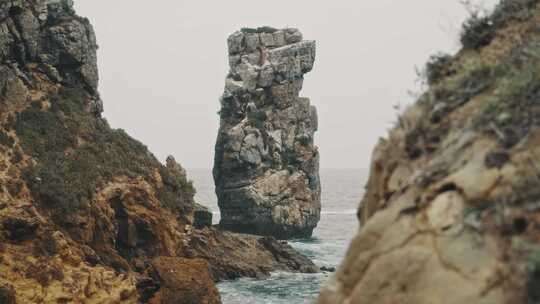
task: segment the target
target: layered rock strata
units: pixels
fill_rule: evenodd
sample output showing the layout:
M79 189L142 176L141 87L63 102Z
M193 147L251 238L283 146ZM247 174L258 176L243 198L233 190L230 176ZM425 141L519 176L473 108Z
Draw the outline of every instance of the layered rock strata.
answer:
M459 303L540 303L540 210L539 206L540 172L540 33L539 29L540 11L536 1L500 1L492 16L481 19L476 16L466 23L462 37L465 48L454 56L434 57L428 66L430 88L419 100L405 111L387 138L380 141L374 151L370 178L359 211L362 227L352 242L345 259L334 278L322 289L318 304Z
M230 71L226 79L225 91L221 99L220 125L215 152L214 176L221 215L220 226L228 230L261 235L270 235L279 238L310 237L320 218L320 201L319 154L314 142L314 135L317 130L317 112L308 99L299 97L305 74L311 71L314 63L316 46L315 41L305 41L297 29L278 30L264 27L256 29L244 29L233 34L228 39Z
M316 271L315 266L306 258L298 254L290 255L290 247L273 240L221 232L209 227L211 220L209 212L194 202L194 190L183 169L171 156L163 166L144 146L121 130L113 130L101 115L102 104L97 91L96 39L89 21L75 14L70 0L0 0L0 303L220 303L214 280L244 276L261 277L275 270L298 271ZM268 242L277 247L281 255L264 245Z

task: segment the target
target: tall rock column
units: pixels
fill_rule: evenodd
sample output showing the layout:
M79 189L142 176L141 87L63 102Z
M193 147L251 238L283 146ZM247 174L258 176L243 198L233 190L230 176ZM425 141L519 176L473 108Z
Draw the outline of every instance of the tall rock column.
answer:
M310 237L320 218L320 207L319 153L314 143L314 134L317 130L317 111L308 98L299 97L304 75L311 71L314 63L316 46L315 41L304 41L300 32L295 29L278 30L266 27L255 29L243 29L232 34L228 39L230 71L226 79L225 91L221 99L220 127L215 150L214 176L221 215L220 225L226 230L263 235L271 235L279 238Z

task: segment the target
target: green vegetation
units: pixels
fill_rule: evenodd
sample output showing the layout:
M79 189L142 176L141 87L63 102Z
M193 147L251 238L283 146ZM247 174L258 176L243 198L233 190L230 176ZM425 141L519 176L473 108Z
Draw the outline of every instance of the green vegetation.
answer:
M475 96L487 90L495 81L495 70L491 67L483 64L471 63L470 64L462 67L462 71L454 77L449 78L447 81L434 88L433 92L434 102L443 102L445 105L445 112L449 112L462 105L468 102ZM445 113L439 113L443 117Z
M491 17L494 25L499 28L507 24L512 21L525 21L533 17L533 11L535 7L538 3L538 0L502 0L496 7Z
M279 30L277 29L272 27L266 26L262 26L264 27L252 28L243 28L242 27L241 32L246 34L261 33L273 33Z
M474 14L463 24L462 32L461 35L460 40L464 48L469 49L477 49L490 43L495 36L496 29L492 22L491 17L481 16Z
M531 48L524 48L524 52L530 55L528 59L526 54L520 53L514 54L504 63L499 68L506 71L506 75L498 80L495 92L486 105L482 112L473 123L474 127L479 130L484 130L493 133L499 140L504 147L509 148L516 144L520 139L525 137L533 126L540 126L540 105L537 100L540 100L540 73L538 69L540 66L540 45L536 45L536 52L531 51Z
M448 75L452 74L451 67L453 57L447 54L439 53L431 56L426 65L425 74L428 84L432 85Z
M165 186L158 195L164 205L173 209L182 209L191 203L194 192L192 185L185 178L173 177L148 150L144 145L133 139L122 130L112 130L105 120L96 117L86 110L88 97L83 89L61 89L59 93L51 98L51 107L47 110L41 108L38 104L34 104L18 115L12 126L21 140L21 144L25 152L37 160L38 164L25 171L23 176L33 194L43 205L61 213L77 211L91 201L96 189L116 176L127 176L133 178L139 176L150 176L157 168L162 174Z
M41 158L53 151L55 151L76 145L75 130L68 130L69 126L65 125L52 111L42 111L39 103L33 103L30 107L18 115L17 119L13 127L20 138L22 137L21 144L26 151L30 151L34 157ZM68 123L73 127L73 121Z
M511 22L516 21L524 21L532 17L533 13L533 9L537 4L539 0L502 0L496 7L491 14L482 14L477 11L472 12L470 18L464 23L461 34L460 40L464 48L469 49L477 49L490 43L493 39L497 31Z

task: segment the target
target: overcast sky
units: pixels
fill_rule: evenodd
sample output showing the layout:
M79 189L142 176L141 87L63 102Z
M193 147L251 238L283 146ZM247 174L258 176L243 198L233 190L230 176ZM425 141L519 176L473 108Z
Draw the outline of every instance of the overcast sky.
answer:
M242 27L255 27L265 25L276 27L298 27L304 34L305 39L317 40L317 56L314 70L306 75L302 95L310 98L319 111L320 127L315 139L321 153L321 167L326 168L368 168L372 149L379 137L384 136L395 121L396 113L393 106L397 104L405 105L413 100L406 92L420 90L416 81L415 66L422 67L430 55L439 51L454 52L459 48L459 28L468 14L458 0L335 0L331 1L293 0L256 1L250 0L180 0L144 1L122 0L75 0L78 14L90 18L96 31L99 45L100 90L105 108L104 115L114 128L122 128L145 144L162 160L170 153L187 168L212 168L214 144L218 128L219 97L223 91L225 77L228 69L226 39L229 34ZM481 1L487 6L492 5L495 0Z

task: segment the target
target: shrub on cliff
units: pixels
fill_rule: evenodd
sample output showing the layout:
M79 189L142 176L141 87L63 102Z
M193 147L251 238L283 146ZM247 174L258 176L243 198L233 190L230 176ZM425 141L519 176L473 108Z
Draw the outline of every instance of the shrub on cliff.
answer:
M491 14L482 13L475 9L470 9L471 13L471 17L464 23L462 30L460 39L462 44L465 49L477 49L490 43L494 39L496 31L513 21L525 21L533 16L532 10L537 4L539 0L502 0L495 8Z
M471 49L476 49L489 44L494 37L496 30L494 26L490 17L480 16L474 14L464 23L463 27L460 40L464 48Z
M515 145L522 139L527 136L531 129L540 126L540 106L538 103L540 96L540 74L537 70L540 65L540 61L524 70L517 69L503 78L498 83L498 89L486 105L482 113L474 123L475 127L480 130L483 130L494 135L504 147L509 148Z
M157 169L161 173L164 184L158 195L162 203L169 208L185 210L191 205L194 192L192 185L184 178L173 178L166 168L152 155L144 145L133 139L122 130L112 130L105 120L93 116L87 109L88 97L83 89L71 88L73 89L61 89L55 96L51 96L50 109L36 102L17 116L12 125L21 141L24 151L38 162L26 170L23 176L34 196L46 206L60 212L73 212L88 204L99 187L119 176L134 178L139 176L148 177Z
M452 62L452 56L444 53L438 53L440 54L432 55L429 59L425 69L425 76L429 85L433 85L434 84L443 78L451 74L452 74L451 66Z

